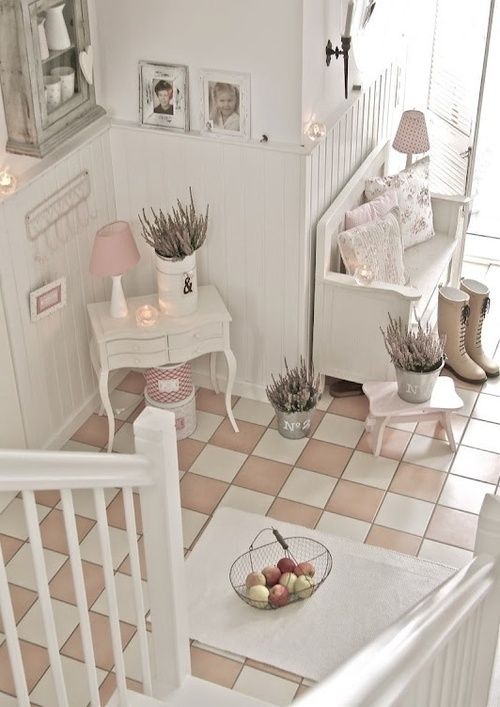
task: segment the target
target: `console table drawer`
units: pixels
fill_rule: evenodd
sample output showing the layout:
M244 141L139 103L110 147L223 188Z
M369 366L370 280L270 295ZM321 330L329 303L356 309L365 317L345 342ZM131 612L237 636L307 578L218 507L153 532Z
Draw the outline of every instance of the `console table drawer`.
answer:
M197 342L186 348L181 348L169 349L169 363L181 363L205 354L224 350L224 340L222 336L217 338L212 338Z
M147 340L143 339L120 339L113 341L107 343L107 350L108 356L113 356L119 354L150 354L166 352L167 346L167 342L166 337L158 337L156 338Z
M168 362L168 356L166 351L162 350L161 352L151 353L136 353L116 354L108 356L108 364L109 370L113 370L119 368L133 367L146 368L154 367L164 365Z
M209 341L212 342L213 340L222 336L222 324L219 322L214 322L197 328L196 330L180 334L169 335L168 340L168 345L170 350L175 349L180 349L197 348L201 343Z

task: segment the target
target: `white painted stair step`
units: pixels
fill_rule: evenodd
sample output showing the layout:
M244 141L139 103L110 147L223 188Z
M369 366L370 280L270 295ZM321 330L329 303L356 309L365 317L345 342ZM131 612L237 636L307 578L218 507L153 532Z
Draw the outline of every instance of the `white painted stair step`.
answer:
M240 707L271 707L271 703L266 702L194 677L188 676L181 687L172 692L165 702L131 691L127 691L127 707L203 707ZM118 707L119 703L116 692L108 703L109 707Z

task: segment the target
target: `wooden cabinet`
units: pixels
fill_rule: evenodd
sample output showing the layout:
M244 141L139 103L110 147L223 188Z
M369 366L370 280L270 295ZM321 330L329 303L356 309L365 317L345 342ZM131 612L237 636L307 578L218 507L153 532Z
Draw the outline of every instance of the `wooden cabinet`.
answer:
M8 134L7 151L42 157L60 145L69 137L104 114L104 110L96 105L94 86L85 77L79 62L79 54L87 50L91 42L87 4L87 0L0 0L0 76ZM91 63L87 56L87 65ZM86 72L91 81L91 74Z

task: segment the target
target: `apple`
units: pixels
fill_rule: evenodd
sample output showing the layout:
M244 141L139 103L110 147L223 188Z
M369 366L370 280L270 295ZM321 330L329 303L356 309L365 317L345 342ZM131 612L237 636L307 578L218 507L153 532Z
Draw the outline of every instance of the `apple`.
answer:
M246 585L247 589L253 586L257 585L261 585L266 586L266 578L263 573L255 571L249 574L246 579Z
M267 566L262 570L262 574L266 577L266 586L271 587L278 583L281 576L281 572L279 568L275 566Z
M304 574L297 577L295 582L293 592L302 599L307 598L311 596L314 590L314 580L310 577Z
M295 563L288 557L284 557L278 561L277 566L281 573L289 573L294 572L295 567Z
M294 592L294 587L295 581L298 579L295 574L291 572L287 572L282 574L279 581L279 584L287 588L288 592Z
M287 604L289 599L289 593L288 589L284 585L276 584L270 589L269 594L269 604L275 607L279 607L283 606Z
M258 608L263 608L267 605L269 596L269 590L264 585L259 584L250 586L247 590L247 596L250 601L251 605Z
M297 576L304 575L311 577L313 577L315 573L315 569L311 562L305 561L307 562L302 562L297 565L294 571Z

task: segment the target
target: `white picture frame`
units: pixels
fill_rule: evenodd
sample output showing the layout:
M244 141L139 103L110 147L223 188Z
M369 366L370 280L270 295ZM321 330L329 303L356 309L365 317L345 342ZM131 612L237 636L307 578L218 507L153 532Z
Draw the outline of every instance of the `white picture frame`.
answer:
M30 309L31 321L35 322L52 314L65 306L67 299L66 278L62 277L37 289L30 293Z
M139 121L142 126L160 128L182 132L189 130L188 67L184 65L154 63L146 61L139 61Z
M251 138L250 109L250 74L203 69L200 73L201 116L201 133L247 140Z

